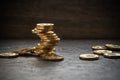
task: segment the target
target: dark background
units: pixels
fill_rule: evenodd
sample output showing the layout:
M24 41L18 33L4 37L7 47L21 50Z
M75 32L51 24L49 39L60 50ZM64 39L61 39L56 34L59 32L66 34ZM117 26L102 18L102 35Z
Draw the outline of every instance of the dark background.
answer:
M120 8L118 0L2 0L0 3L0 37L3 39L7 39L5 38L12 39L24 39L22 38L29 39L33 39L38 37L30 32L35 27L37 23L46 22L50 22L55 24L55 28L54 29L60 38L65 39L79 39L83 38L92 39L116 39L120 38L119 26L120 12Z

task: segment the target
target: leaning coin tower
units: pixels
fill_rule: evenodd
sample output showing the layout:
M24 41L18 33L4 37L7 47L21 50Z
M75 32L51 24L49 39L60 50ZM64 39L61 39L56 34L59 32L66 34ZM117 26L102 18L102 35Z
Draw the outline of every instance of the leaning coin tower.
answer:
M40 44L39 42L38 44L35 48L34 46L33 52L39 55L40 55L41 58L45 60L63 60L64 59L63 56L57 55L56 52L56 48L55 48L60 40L60 38L58 38L58 37L52 30L54 26L54 24L50 23L39 23L38 25L37 23L36 29L35 27L32 31L32 33L34 33L39 36L39 37L41 40Z

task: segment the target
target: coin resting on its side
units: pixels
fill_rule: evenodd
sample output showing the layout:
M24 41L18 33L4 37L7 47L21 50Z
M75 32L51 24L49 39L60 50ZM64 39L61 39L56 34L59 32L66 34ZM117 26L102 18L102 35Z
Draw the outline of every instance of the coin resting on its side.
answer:
M99 59L99 56L95 54L82 54L78 57L80 57L80 59L85 60L95 60Z
M6 53L0 53L0 57L3 58L7 58L18 57L19 55L19 54L12 52L8 52Z

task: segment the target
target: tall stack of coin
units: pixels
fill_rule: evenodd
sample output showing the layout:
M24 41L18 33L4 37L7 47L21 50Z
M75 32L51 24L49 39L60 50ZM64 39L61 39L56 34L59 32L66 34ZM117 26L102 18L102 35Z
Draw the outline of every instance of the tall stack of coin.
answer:
M62 56L55 54L56 51L55 46L57 46L57 45L60 40L60 38L58 38L58 37L52 30L51 32L52 28L53 30L54 24L50 23L41 23L37 24L36 28L33 29L32 32L38 35L41 40L40 44L39 42L38 44L35 48L34 46L34 51L33 52L40 55L43 59L48 60L63 60L64 59L63 56Z

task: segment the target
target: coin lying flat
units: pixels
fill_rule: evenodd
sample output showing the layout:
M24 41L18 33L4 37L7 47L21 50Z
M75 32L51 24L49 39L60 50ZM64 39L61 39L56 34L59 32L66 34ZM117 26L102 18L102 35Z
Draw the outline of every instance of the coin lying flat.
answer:
M103 55L106 53L112 53L112 51L110 50L94 50L93 52L94 54Z
M120 50L120 45L109 44L105 44L106 47L111 50Z
M106 58L120 58L120 53L105 53L104 56Z
M80 59L85 60L98 60L99 58L99 56L95 54L82 54L78 57L80 57Z
M8 53L0 53L0 57L3 58L7 58L18 57L19 55L19 54L11 52L6 52Z
M108 48L105 46L92 46L92 49L95 50L106 50Z
M44 54L46 53L40 55L40 56L43 60L54 61L59 61L64 60L64 57L60 55L54 54L56 53L50 54Z

